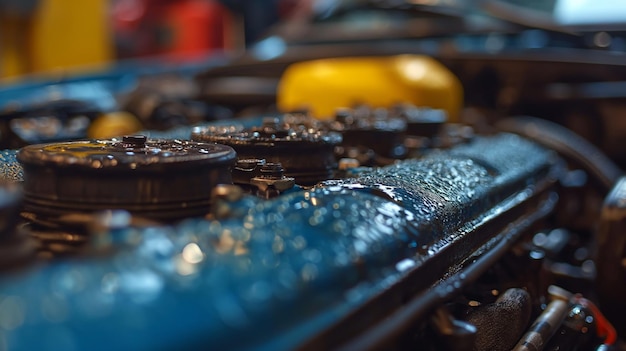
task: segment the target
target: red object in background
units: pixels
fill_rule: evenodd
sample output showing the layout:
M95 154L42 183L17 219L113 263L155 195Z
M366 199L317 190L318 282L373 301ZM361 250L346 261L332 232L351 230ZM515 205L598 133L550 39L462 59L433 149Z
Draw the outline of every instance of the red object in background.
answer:
M231 33L233 26L232 16L227 9L216 1L206 0L118 0L113 3L112 12L113 25L115 33L118 58L124 58L154 55L170 54L179 58L192 58L210 51L228 49L232 47L233 38Z
M213 1L191 0L174 2L168 7L165 24L172 32L172 40L165 49L165 52L184 55L205 52L210 49L221 49L228 48L228 41L229 28L232 24L228 13L224 7Z

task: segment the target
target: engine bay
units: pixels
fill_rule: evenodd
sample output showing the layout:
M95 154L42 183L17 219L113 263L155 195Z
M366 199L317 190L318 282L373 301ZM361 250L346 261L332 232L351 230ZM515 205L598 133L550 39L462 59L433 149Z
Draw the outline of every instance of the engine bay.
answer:
M626 28L620 16L625 6L584 1L412 1L378 0L249 2L245 1L116 1L111 14L123 58L167 52L181 54L123 60L93 71L35 75L0 82L0 350L279 350L626 351L626 152L624 148L626 99ZM37 2L0 1L0 44L16 44L14 50L0 50L0 74L26 72L37 63L78 62L107 47L90 25L105 24L105 0L39 8ZM245 33L245 51L230 52L239 32ZM50 39L71 27L74 20L84 28ZM211 50L195 56L190 48L206 48L208 38ZM84 39L77 45L64 40L75 35Z
M55 349L284 349L563 350L618 350L618 332L623 326L623 239L621 233L624 192L619 172L590 155L598 149L566 129L549 121L527 118L501 120L497 130L481 134L469 126L443 122L435 110L405 106L381 110L364 106L339 111L333 121L314 120L304 112L242 119L110 139L38 144L3 153L4 228L5 274L0 285L2 341L9 350ZM585 213L588 203L603 204L601 213Z

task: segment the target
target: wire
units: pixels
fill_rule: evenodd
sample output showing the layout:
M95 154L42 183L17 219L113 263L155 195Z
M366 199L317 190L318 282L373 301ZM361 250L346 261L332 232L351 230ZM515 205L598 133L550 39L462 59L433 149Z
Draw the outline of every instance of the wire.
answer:
M579 294L574 296L574 301L590 309L593 313L596 319L597 325L597 334L600 336L605 338L604 343L606 345L612 345L616 342L617 338L617 333L614 327L602 313L598 307L591 301L583 297Z

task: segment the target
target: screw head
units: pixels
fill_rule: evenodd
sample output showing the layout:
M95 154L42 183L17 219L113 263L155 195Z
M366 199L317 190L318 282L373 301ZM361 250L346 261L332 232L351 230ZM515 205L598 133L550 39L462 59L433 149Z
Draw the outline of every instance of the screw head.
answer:
M144 146L147 140L147 137L143 135L127 135L122 137L122 142L125 146L128 145L128 147L140 147Z

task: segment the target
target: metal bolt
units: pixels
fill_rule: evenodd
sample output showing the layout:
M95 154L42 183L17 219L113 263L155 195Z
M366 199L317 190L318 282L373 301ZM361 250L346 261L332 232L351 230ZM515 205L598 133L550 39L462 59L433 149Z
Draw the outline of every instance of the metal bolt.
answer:
M284 174L284 170L281 163L273 163L270 162L263 164L260 170L261 176L261 177L271 179L280 179L282 178Z
M127 135L122 137L122 143L124 147L132 148L141 147L145 146L146 140L147 142L147 137L143 135Z
M243 170L252 170L256 168L257 167L265 165L266 163L265 159L239 159L236 164L235 167Z

